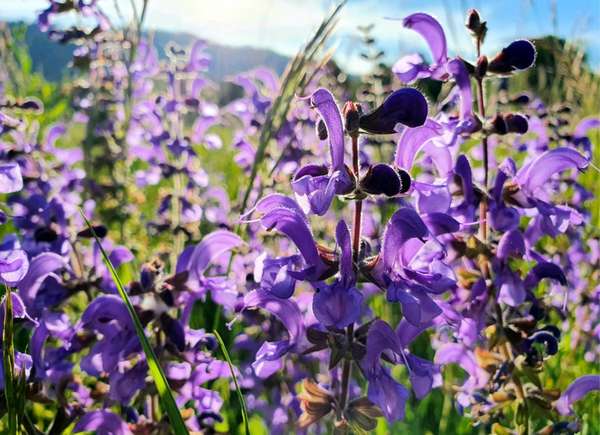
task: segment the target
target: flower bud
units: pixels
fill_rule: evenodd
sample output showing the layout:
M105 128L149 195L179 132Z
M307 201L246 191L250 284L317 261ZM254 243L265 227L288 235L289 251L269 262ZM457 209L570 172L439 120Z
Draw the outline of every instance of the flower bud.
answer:
M427 117L428 109L427 99L417 90L412 88L404 88L394 92L377 108L371 112L360 117L360 128L365 131L372 134L392 134L396 133L396 125L400 123L408 127L417 127L423 125Z
M41 101L35 98L28 98L18 102L15 105L15 107L20 109L23 110L33 111L37 113L42 112L43 110L43 105Z
M104 225L96 225L91 227L93 229L87 228L81 231L77 234L77 237L84 238L93 238L95 233L98 238L102 239L103 238L107 235L108 230L107 229Z
M481 43L484 41L487 31L487 25L485 21L481 21L481 18L478 11L475 9L470 9L467 14L465 25L473 37Z
M400 180L400 192L398 192L402 194L405 193L409 191L412 184L411 177L409 173L406 170L398 168L397 171L398 176Z
M508 132L520 134L525 134L528 130L528 122L526 117L520 114L515 114L509 113L504 115L504 120L507 126Z
M391 166L381 163L370 167L365 175L360 182L360 186L362 190L370 194L376 195L383 194L387 196L394 196L400 193L402 187L400 177L396 171Z
M523 93L513 97L509 100L510 103L519 105L528 104L531 100L531 96L527 93Z
M536 51L534 46L529 40L516 40L506 47L489 62L488 71L495 74L506 75L518 70L523 70L532 66L535 61L536 55Z
M482 78L486 75L488 67L489 62L487 56L483 55L484 56L480 56L477 62L475 69L475 76L478 78Z
M478 30L481 25L481 21L479 13L476 9L470 9L467 13L467 18L465 24L468 30L474 33Z
M501 135L508 133L508 127L504 118L502 114L498 113L491 119L492 132Z
M349 101L345 103L345 104L342 110L346 132L351 136L356 136L358 133L360 120L360 116L362 111L357 103Z

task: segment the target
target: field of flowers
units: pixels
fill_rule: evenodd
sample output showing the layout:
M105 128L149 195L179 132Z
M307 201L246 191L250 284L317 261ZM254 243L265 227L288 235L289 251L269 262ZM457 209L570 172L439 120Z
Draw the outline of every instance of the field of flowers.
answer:
M280 76L262 66L215 83L206 76L211 64L204 42L156 47L143 22L152 1L140 0L127 27L115 27L97 0L49 0L36 25L54 45L75 45L68 79L50 83L34 70L18 27L0 26L0 343L0 432L12 434L311 434L600 434L600 168L600 80L577 47L557 38L516 39L497 52L486 50L485 36L495 30L476 9L464 10L464 31L472 36L472 50L465 58L451 56L451 42L438 20L426 10L402 17L398 24L424 40L430 53L409 53L387 66L368 25L360 29L364 58L372 67L367 75L350 78L336 65L328 42L345 2L329 13ZM78 17L68 26L58 25L65 14Z

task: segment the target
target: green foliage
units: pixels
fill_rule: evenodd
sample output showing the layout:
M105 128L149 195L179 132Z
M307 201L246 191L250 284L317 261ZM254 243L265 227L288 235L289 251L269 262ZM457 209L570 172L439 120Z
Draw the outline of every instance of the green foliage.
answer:
M250 432L249 425L248 413L245 401L239 384L237 378L233 364L224 342L217 330L214 330L213 333L217 339L221 350L227 361L235 386L242 414L242 419L245 430L246 435L249 435L253 432Z
M175 435L187 435L188 431L182 418L163 370L157 357L146 335L142 324L133 306L118 274L111 262L92 226L81 210L82 217L92 233L101 253L106 266L109 270L114 283L128 311L145 354L150 373L156 386L163 408L167 413Z
M292 101L296 95L301 95L306 86L311 82L314 75L319 68L310 73L310 69L317 54L332 33L336 23L336 18L347 1L343 0L329 16L325 18L309 42L300 50L289 64L283 77L280 92L269 109L266 120L261 129L255 158L247 186L240 207L242 214L246 209L248 200L252 191L258 173L266 154L266 149L287 117Z

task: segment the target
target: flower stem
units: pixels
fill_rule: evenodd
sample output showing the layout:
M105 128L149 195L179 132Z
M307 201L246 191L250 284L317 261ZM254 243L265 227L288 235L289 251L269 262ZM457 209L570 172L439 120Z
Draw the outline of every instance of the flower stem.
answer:
M488 138L487 133L484 133L482 140L484 179L483 182L484 194L480 203L480 221L479 234L482 241L487 245L488 239L488 202L489 166L489 155ZM513 372L512 379L518 399L522 402L525 415L526 423L524 431L520 432L525 435L529 434L530 419L528 406L523 387L519 378ZM484 96L483 81L483 77L476 77L478 112L483 123L486 115ZM496 316L496 322L500 330L504 331L504 322L502 309L497 299L495 289L492 288L491 296ZM510 343L506 342L500 345L500 350L506 359L513 360L513 354ZM490 272L488 264L488 259L483 257L479 259L482 273L486 278L490 278ZM477 39L477 57L481 57L481 40Z
M356 268L359 258L361 230L362 204L362 200L355 200L354 220L352 228L353 232L353 242L352 247L353 261ZM340 406L339 411L342 414L348 400L348 395L349 385L352 374L352 361L351 357L346 357L343 364L341 384L341 393L339 402ZM358 134L351 135L352 143L352 157L353 169L357 182L360 178L359 156L358 147ZM350 324L347 328L346 332L347 336L348 350L351 347L354 334L354 324Z
M486 133L482 138L483 158L484 180L483 182L484 192L485 193L480 203L480 236L483 242L487 242L488 232L487 222L488 204L487 196L489 176L489 159L488 138ZM483 84L482 78L477 78L478 106L479 114L483 121L486 116L485 111Z

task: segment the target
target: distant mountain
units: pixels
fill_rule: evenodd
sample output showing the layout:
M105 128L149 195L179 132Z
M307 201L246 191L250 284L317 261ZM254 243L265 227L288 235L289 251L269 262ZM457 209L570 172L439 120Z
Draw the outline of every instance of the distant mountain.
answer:
M211 57L211 63L207 76L216 81L221 81L225 76L249 70L258 66L266 66L281 74L290 59L271 50L249 47L239 47L227 46L207 41L207 51ZM64 74L72 55L75 46L70 44L62 45L48 39L47 35L43 33L34 25L28 25L26 31L26 40L33 63L34 69L42 73L47 80L58 81ZM188 33L178 33L162 31L155 31L153 35L153 41L158 50L160 57L164 58L164 48L168 42L172 41L183 47L189 46L198 38Z

